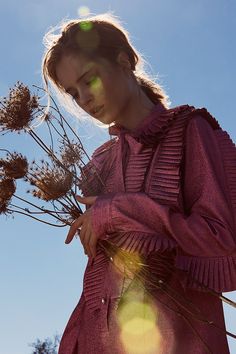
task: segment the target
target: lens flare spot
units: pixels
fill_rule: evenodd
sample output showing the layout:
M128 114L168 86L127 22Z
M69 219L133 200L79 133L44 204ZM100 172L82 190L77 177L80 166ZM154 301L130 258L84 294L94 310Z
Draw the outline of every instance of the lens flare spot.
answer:
M88 21L81 21L80 25L80 29L82 30L79 31L76 39L79 46L85 51L91 52L95 51L98 47L100 42L100 38L98 33L93 27L92 22Z
M91 30L93 26L92 23L93 22L87 21L81 21L81 23L79 25L81 30L86 32Z
M156 319L155 314L152 308L149 304L141 302L142 301L131 301L129 302L124 304L120 310L119 313L119 322L121 326L125 326L128 322L134 318L139 318L141 319L143 317L147 320L153 323L155 323Z
M89 82L90 88L93 94L96 95L101 94L102 88L103 86L101 78L99 76L93 75L95 76L92 76Z
M133 278L134 274L140 271L143 266L145 266L140 255L137 253L129 253L124 251L120 249L118 249L114 255L113 257L113 261L116 270L122 273L125 273L128 277Z
M123 304L119 310L118 315L118 321L121 331L121 340L126 350L130 354L150 354L157 353L159 348L160 344L161 337L156 324L157 320L157 312L153 305L139 301L130 301L130 302Z
M89 15L90 13L90 9L86 6L80 6L78 9L78 15L81 17L85 17Z
M137 317L132 319L123 325L123 332L133 336L137 336L141 335L153 329L153 323L150 321L146 319L142 319Z

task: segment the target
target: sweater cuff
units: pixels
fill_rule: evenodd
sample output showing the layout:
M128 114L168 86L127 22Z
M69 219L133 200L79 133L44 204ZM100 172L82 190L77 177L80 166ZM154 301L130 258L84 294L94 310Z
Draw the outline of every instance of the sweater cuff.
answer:
M114 194L108 194L97 197L97 198L92 208L92 224L93 230L96 235L98 239L103 239L107 238L107 233L110 233L114 231L112 227L111 209L111 205Z

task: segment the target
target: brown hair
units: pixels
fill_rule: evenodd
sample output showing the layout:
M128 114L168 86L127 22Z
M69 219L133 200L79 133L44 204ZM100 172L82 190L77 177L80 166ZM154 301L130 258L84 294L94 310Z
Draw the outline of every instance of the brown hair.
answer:
M140 54L134 48L131 44L128 32L122 26L115 16L109 13L103 14L75 20L71 20L62 23L59 27L60 31L59 35L53 34L54 29L49 31L44 38L44 42L46 46L46 51L43 57L42 64L42 73L47 92L49 92L48 86L49 81L65 96L63 89L58 81L56 73L56 66L64 54L85 54L90 57L94 58L98 57L107 59L112 63L116 63L117 55L122 51L128 55L132 70L141 88L154 103L161 102L167 107L169 103L167 94L164 92L163 88L147 75L147 73L143 70L144 60Z

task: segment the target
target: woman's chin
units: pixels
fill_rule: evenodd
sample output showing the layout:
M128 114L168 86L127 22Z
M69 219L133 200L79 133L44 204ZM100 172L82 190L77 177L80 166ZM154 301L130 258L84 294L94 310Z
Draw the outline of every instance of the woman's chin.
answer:
M94 118L104 124L109 124L109 122L110 124L109 119L105 111L104 106L97 112L98 113L93 114L93 118Z
M102 123L106 125L110 125L110 124L114 123L114 119L111 118L111 116L109 116L106 114L103 115L98 118L95 118L98 120Z

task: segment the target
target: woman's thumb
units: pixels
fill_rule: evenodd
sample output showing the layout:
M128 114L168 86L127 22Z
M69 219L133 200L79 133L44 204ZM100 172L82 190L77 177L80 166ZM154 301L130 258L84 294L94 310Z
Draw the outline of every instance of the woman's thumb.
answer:
M97 196L90 196L84 197L77 195L76 198L80 203L87 205L93 205L95 202L97 198Z

